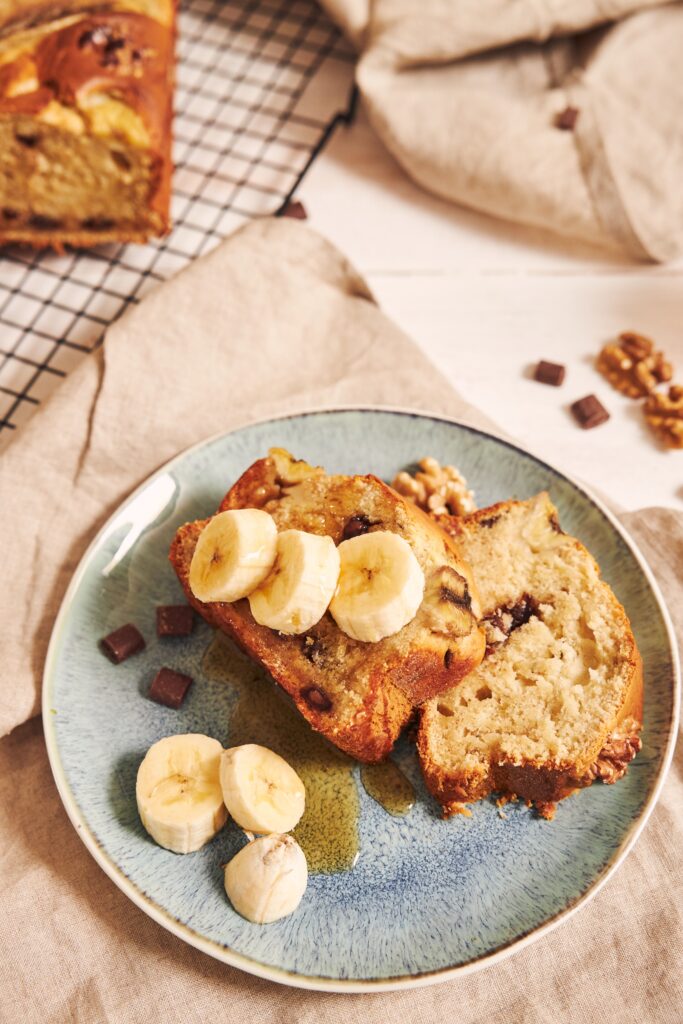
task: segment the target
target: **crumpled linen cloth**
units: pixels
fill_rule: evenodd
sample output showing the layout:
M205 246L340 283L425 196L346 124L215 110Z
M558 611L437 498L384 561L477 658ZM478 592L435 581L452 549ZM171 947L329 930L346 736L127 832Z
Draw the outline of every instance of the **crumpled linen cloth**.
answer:
M679 115L683 102L683 5L652 0L320 0L359 49L357 81L375 131L395 158L420 185L441 197L496 216L547 229L628 254L638 260L670 261L683 251L683 121ZM574 130L561 130L554 122L568 106L579 111Z
M362 278L331 245L295 221L264 220L247 226L134 307L110 328L103 348L82 363L0 454L0 530L3 537L1 733L9 733L0 742L0 1021L10 1024L203 1023L216 1020L247 1024L331 1024L402 1019L417 1024L457 1020L459 1024L622 1024L626 1019L656 1024L680 1024L683 1001L683 757L679 754L646 831L619 872L585 908L557 930L497 966L429 988L376 995L332 995L289 989L245 974L209 958L168 933L128 901L91 858L67 819L51 776L37 713L43 657L61 597L89 540L125 496L166 459L207 435L275 414L354 402L410 407L490 426L379 310ZM670 602L679 637L683 636L683 516L662 508L624 517L650 559Z

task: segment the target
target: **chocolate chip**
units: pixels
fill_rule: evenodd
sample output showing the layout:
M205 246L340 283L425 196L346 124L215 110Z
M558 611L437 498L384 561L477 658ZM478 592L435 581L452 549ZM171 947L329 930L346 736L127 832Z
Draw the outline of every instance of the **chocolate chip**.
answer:
M300 697L307 702L312 709L322 711L329 711L332 707L332 702L328 695L321 689L315 686L311 686L300 690Z
M173 606L158 606L156 610L157 628L157 636L162 637L178 637L190 635L193 629L194 621L193 609L188 605L177 605Z
M2 211L2 215L3 219L10 221L15 220L19 217L19 212L16 210L9 207L3 207Z
M183 702L187 692L194 680L190 677L163 666L157 673L152 683L148 694L151 699L158 703L177 710Z
M304 220L308 219L307 211L301 202L297 200L289 200L280 211L280 216L287 217L293 219Z
M114 664L118 664L145 648L145 641L142 635L134 624L126 624L108 635L100 641L100 647L106 655Z
M564 365L542 360L537 364L534 374L534 379L538 382L553 386L560 386L563 382L565 378L565 367Z
M82 221L82 227L87 230L98 231L103 231L112 229L116 223L112 218L98 217L91 217Z
M372 521L366 516L361 514L352 517L347 521L343 529L342 540L347 540L365 534L373 525L378 525L377 521Z
M447 649L444 655L444 665L446 669L449 669L452 663L454 656L452 649Z
M559 534L564 534L564 532L561 528L557 514L553 512L549 517L549 523L553 531Z
M40 230L55 230L61 226L61 222L57 219L47 216L39 214L34 214L29 219L29 224L33 227Z
M591 394L575 402L570 407L572 412L580 426L584 429L590 429L599 425L607 421L611 416L595 395Z
M531 618L539 613L539 605L535 598L525 592L514 604L497 607L495 611L482 620L487 639L486 654L488 655L502 644L514 630L527 623Z
M538 612L538 602L530 594L524 594L514 605L509 606L505 609L512 619L512 623L509 632L528 622L530 618Z
M555 117L555 127L561 130L572 131L575 126L580 113L579 108L568 106Z
M323 644L320 638L314 638L308 635L304 637L302 644L302 652L306 658L314 664L321 660L324 650Z
M37 134L20 132L18 131L14 133L17 141L28 148L33 148L37 145L39 138Z
M112 150L110 155L113 162L123 171L131 171L131 163L127 156L123 152L116 150Z
M501 515L496 515L478 520L478 525L482 526L486 528L491 528L495 523L499 521Z

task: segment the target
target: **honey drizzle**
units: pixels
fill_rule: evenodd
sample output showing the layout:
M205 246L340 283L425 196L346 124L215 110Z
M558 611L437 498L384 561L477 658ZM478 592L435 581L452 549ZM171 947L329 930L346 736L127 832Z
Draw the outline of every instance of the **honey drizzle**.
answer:
M311 872L328 873L350 870L358 858L360 846L358 823L359 799L354 774L355 761L331 746L311 728L262 670L238 650L227 637L217 633L204 654L202 668L209 678L225 682L237 691L238 698L229 720L229 745L234 746L246 743L258 743L275 751L288 761L301 777L306 790L306 807L303 817L292 833L303 849Z
M361 780L367 793L385 809L392 816L399 817L407 815L415 803L415 791L410 781L392 760L388 760L379 764L365 765L361 767Z

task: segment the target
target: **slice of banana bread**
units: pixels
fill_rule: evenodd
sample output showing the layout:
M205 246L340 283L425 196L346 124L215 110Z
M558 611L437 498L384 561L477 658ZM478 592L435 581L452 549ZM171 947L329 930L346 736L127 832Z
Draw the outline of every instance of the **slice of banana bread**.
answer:
M386 757L417 704L455 685L482 660L486 638L478 625L479 601L469 568L460 556L456 542L431 519L375 476L332 476L277 449L252 465L229 491L219 510L259 507L272 514L279 530L296 529L332 537L335 543L372 530L390 530L408 541L425 574L425 597L414 619L396 634L374 643L359 642L343 634L327 611L319 623L303 635L287 636L255 623L246 599L233 604L200 602L193 596L188 582L191 559L205 520L180 527L170 549L170 559L190 602L206 620L232 637L245 651L263 665L290 697L310 724L341 749L362 761L373 762Z
M0 0L0 243L19 242L37 247L94 244L113 241L141 241L168 231L171 164L171 134L175 17L175 0L108 0L95 4L81 0Z
M598 565L579 541L561 532L556 509L545 492L530 500L504 502L464 518L442 516L439 521L454 537L476 575L488 645L484 661L457 687L422 705L417 747L427 785L443 806L446 815L464 811L464 805L494 792L531 801L543 816L552 817L557 801L598 778L611 783L623 775L628 763L640 748L639 733L642 715L642 676L640 659L626 614L608 585L601 579Z

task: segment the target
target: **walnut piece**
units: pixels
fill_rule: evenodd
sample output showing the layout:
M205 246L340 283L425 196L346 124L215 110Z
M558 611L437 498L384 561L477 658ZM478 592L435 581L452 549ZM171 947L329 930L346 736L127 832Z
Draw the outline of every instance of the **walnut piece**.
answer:
M655 350L653 341L645 336L631 332L622 332L616 342L605 345L597 360L597 368L617 390L631 398L639 398L647 395L659 384L672 380L673 370L672 365L665 359L662 352Z
M596 779L600 779L603 783L612 784L622 778L630 762L642 748L642 742L639 735L641 724L634 719L629 718L624 721L618 729L608 736L602 749L595 763L589 767L581 784L587 785Z
M648 423L665 446L671 448L683 448L683 386L677 385L671 385L667 392L657 392L649 395L643 406L645 416Z
M395 478L392 485L399 493L412 501L425 511L434 515L466 515L477 510L473 492L469 488L466 480L456 467L449 465L442 466L434 457L424 457L419 464L419 471L413 476L403 470Z

